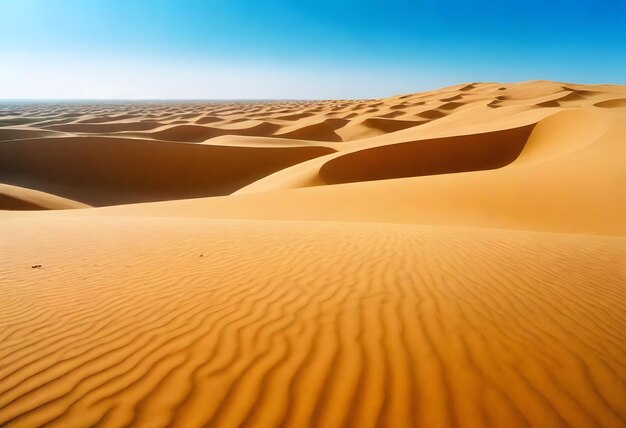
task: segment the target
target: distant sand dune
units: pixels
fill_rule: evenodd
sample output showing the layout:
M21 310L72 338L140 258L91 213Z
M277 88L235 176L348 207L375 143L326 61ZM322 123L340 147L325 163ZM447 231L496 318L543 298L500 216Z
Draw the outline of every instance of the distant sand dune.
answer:
M103 133L127 131L143 131L153 129L162 125L158 122L151 121L147 122L136 122L102 123L78 123L47 126L48 129L66 132L93 133Z
M626 108L626 98L619 98L621 99L616 99L608 100L596 103L595 106L605 108Z
M209 123L218 122L222 121L222 119L216 116L205 116L195 120L196 125L197 124L205 124Z
M292 114L283 116L279 116L275 118L281 120L294 121L312 116L312 114L310 113L298 113L296 114Z
M102 123L119 121L124 120L138 118L142 116L138 114L123 114L119 115L105 116L89 118L81 120L76 121L75 123L80 124L97 124Z
M357 123L348 124L337 131L343 141L349 141L357 139L366 138L393 132L404 129L420 125L427 122L423 120L402 120L390 118L374 117L369 117Z
M315 123L303 125L297 124L297 125L284 128L280 131L275 133L276 136L283 138L288 138L319 141L342 141L340 136L334 131L346 125L348 121L344 119L326 119Z
M447 102L443 104L439 107L439 108L443 110L454 110L465 105L465 103L457 102Z
M419 113L418 112L418 116L428 119L437 119L446 116L446 113L442 112L438 110L426 110Z
M266 122L246 128L234 128L228 129L207 127L194 125L179 125L160 131L153 132L149 136L156 139L169 141L190 142L200 142L216 136L225 135L241 135L260 136L270 134L280 127L271 123Z
M37 129L23 128L0 128L0 141L21 139L36 138L46 137L53 136L61 136L64 134L56 132Z
M405 112L399 111L395 111L379 116L382 118L393 118L404 115L407 113Z

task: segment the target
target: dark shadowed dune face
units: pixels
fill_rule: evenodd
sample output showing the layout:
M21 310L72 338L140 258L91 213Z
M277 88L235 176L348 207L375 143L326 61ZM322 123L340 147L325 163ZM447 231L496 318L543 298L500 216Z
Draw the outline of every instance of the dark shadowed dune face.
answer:
M598 107L612 109L626 109L626 98L621 98L619 99L613 99L600 102L596 103L595 106Z
M530 125L519 128L480 134L415 141L381 146L352 153L337 157L327 162L320 170L321 177L329 184L336 184L363 181L391 179L396 178L486 170L503 167L514 161L521 152L535 125Z
M48 192L96 206L174 199L226 195L271 173L315 157L335 151L325 147L276 147L272 148L220 146L172 143L157 141L101 137L67 137L4 142L0 147L0 181Z
M39 205L23 200L13 197L8 195L0 194L0 208L6 210L18 210L23 211L38 210L47 209Z

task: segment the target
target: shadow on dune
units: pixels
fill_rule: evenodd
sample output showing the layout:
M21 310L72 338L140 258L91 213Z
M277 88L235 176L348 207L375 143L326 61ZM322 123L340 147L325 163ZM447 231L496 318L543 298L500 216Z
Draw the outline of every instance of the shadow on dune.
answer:
M228 129L185 124L178 125L161 131L154 132L150 134L146 134L145 137L160 140L184 142L201 142L214 137L225 135L236 135L265 136L270 135L280 128L280 126L267 122L263 122L256 125L245 128L237 129Z
M0 210L19 210L26 211L37 210L41 210L48 209L36 204L29 201L16 198L9 195L5 195L0 193Z
M511 163L519 156L535 125L534 124L517 128L478 134L431 139L387 145L361 150L337 157L324 164L320 170L320 175L327 184L335 184L398 178L494 169L499 168Z
M24 140L0 144L0 181L50 193L95 206L122 204L173 199L226 195L267 175L300 162L334 152L331 148L314 146L306 147L247 147L185 144L160 141L103 137L68 137Z
M147 131L163 125L159 122L151 121L146 122L136 121L138 122L120 123L77 123L58 125L47 126L48 129L65 132L94 133L123 132L121 131Z
M594 104L596 107L607 108L626 108L626 98L622 98L618 99L613 99L599 102Z

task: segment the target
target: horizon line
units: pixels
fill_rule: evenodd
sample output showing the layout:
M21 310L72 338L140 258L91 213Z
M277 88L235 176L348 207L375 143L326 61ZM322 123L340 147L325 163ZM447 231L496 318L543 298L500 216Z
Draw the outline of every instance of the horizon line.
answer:
M131 98L5 98L0 98L0 103L7 102L68 102L66 101L79 102L106 101L134 101L138 102L147 101L179 101L202 102L218 102L241 101L256 101L260 102L267 101L319 101L325 99L307 98L213 98Z
M619 83L588 83L572 82L548 79L525 79L527 80L503 81L464 81L456 84L439 86L433 89L421 90L395 93L381 97L352 97L330 98L218 98L106 98L0 98L0 104L17 103L50 103L54 102L73 103L104 102L215 102L289 102L312 101L352 101L381 99L404 95L430 92L462 85L487 84L516 84L536 82L548 82L562 84L566 85L571 84L581 84L593 86L626 86L625 84Z

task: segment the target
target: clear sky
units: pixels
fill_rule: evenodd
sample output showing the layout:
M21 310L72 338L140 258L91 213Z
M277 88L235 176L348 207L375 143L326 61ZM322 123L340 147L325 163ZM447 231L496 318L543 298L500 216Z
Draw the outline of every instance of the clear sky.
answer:
M31 98L147 98L238 99L281 98L368 98L425 90L468 81L511 81L543 79L585 83L626 83L626 0L194 0L0 0L0 99Z

